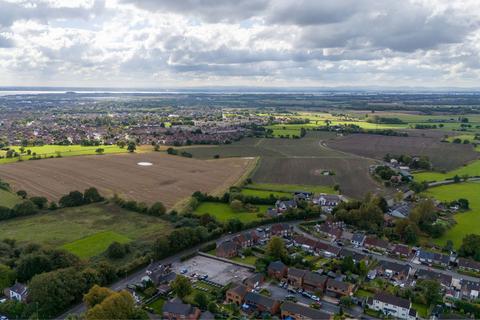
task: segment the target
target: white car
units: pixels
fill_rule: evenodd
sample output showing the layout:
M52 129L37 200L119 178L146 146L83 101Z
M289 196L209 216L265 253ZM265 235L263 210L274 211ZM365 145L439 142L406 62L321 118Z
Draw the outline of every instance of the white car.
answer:
M315 301L318 302L320 301L320 298L315 295L311 295L311 297L310 298Z

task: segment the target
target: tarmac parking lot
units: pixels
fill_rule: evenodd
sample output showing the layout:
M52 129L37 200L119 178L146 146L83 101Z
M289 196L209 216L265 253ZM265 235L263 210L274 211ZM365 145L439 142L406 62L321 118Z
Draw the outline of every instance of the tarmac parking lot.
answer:
M231 282L241 282L255 273L247 268L230 263L198 255L183 262L174 263L172 266L173 271L178 274L182 274L188 276L196 275L200 277L203 276L208 276L206 280L213 282L219 285L224 286Z

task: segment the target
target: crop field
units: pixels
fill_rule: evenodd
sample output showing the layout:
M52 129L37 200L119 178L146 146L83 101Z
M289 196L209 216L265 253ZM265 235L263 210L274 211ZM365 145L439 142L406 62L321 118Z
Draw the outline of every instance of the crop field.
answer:
M448 230L441 238L433 239L435 243L441 246L445 245L447 240L452 240L456 248L460 246L463 238L468 234L478 234L480 229L480 183L476 182L468 182L466 183L462 183L446 185L432 188L427 190L426 194L432 196L437 199L443 201L452 201L461 198L465 198L469 200L470 210L466 212L454 214L454 217L457 223L454 227Z
M117 241L122 239L141 240L152 240L159 235L169 233L171 228L169 223L157 218L121 209L114 205L108 204L93 204L86 206L61 209L48 213L2 221L0 223L0 235L4 238L11 238L21 242L34 242L59 247L66 245L74 250L79 250L80 254L90 255L98 253L108 241ZM96 252L90 251L89 247L98 240L104 245L97 247Z
M311 192L315 194L324 193L335 193L332 187L326 186L305 185L289 184L279 184L257 183L253 183L245 186L244 189L248 190L248 189L260 191L268 191L283 192L289 194L299 191L304 191Z
M84 155L97 155L96 150L100 148L104 149L104 154L123 153L127 152L127 148L121 148L115 145L95 146L67 145L69 146L59 145L46 145L42 146L37 146L25 147L25 152L30 149L32 153L36 153L36 157L47 158L59 156L66 157ZM20 160L27 160L33 156L24 153L18 158L6 158L0 159L0 164L16 162ZM20 152L20 146L10 146L10 148ZM6 153L6 151L0 151L0 156L4 156Z
M260 190L244 188L241 190L241 194L247 196L263 198L268 198L271 196L273 196L277 198L286 197L291 198L293 193L277 191Z
M0 206L11 208L22 201L17 195L13 193L6 190L0 189Z
M461 178L463 175L467 175L470 177L480 176L480 160L477 160L467 165L451 171L445 173L433 172L421 172L414 174L415 180L420 181L425 181L429 182L447 180L445 179L450 179L457 175Z
M404 137L362 134L354 134L327 141L329 147L339 150L371 158L382 159L387 153L394 154L421 155L429 157L433 164L436 170L452 170L480 157L480 154L470 145L446 143L440 142L439 138L429 137Z
M184 149L197 158L210 159L215 155L222 157L261 157L259 162L251 177L255 183L322 186L330 190L335 184L339 184L343 194L353 197L362 197L366 192L379 190L379 185L369 176L368 167L376 161L334 150L323 145L323 141L335 137L335 133L310 131L303 139L262 139L250 138L228 145L208 147L192 147ZM323 171L331 171L335 175L328 176L322 175ZM292 192L288 190L271 190L275 191Z
M152 152L142 153L63 158L35 161L28 161L0 166L0 178L10 183L15 190L24 189L31 195L40 195L56 201L63 195L73 190L83 190L94 185L104 196L111 196L115 193L125 198L144 202L150 204L156 201L161 201L168 207L172 207L179 201L190 196L193 192L198 191L214 193L226 189L237 182L254 163L253 159L222 159L206 161L176 156L170 156L163 153ZM139 162L147 162L153 164L149 166L139 166Z
M81 258L89 258L100 254L106 250L110 244L114 242L127 243L132 240L125 236L112 231L104 231L92 235L66 244L62 246L62 248L76 255Z
M270 206L264 205L257 205L256 207L259 209L258 212L234 212L228 204L223 203L207 202L203 202L196 208L195 213L200 215L201 214L208 213L213 216L218 220L222 222L225 222L231 219L238 219L243 222L249 222L258 220L262 220L256 215L259 213L265 213Z

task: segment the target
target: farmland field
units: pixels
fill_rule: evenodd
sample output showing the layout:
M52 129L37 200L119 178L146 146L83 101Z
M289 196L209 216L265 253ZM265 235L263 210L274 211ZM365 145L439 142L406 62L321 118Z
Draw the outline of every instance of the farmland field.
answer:
M11 208L22 201L17 195L11 192L1 189L0 190L0 206Z
M93 256L98 255L105 251L111 243L116 242L123 243L127 243L132 240L125 236L112 231L104 231L86 237L66 244L62 246L62 248L76 255L81 258L89 258Z
M195 157L209 159L216 155L222 157L261 157L259 162L251 177L255 184L286 184L319 186L331 190L332 185L339 184L342 192L348 196L355 197L362 197L366 192L379 190L379 186L370 176L368 172L369 165L374 164L374 160L368 159L334 150L323 145L322 141L335 137L335 133L310 131L303 139L261 139L249 138L230 145L207 147L191 147L185 149ZM327 177L321 173L326 170L331 171L335 174ZM271 191L293 192L299 190L275 190Z
M253 183L245 186L244 189L249 189L263 191L269 191L282 192L286 193L291 194L298 191L304 191L311 192L316 194L321 193L335 193L332 187L326 186L305 185L289 184L279 184L257 183Z
M458 213L454 215L457 224L446 232L441 238L433 239L435 243L441 246L445 245L447 240L452 240L456 248L460 246L463 238L468 234L478 234L480 229L480 183L476 182L468 182L466 183L460 183L441 186L428 189L426 194L432 196L437 199L443 201L452 201L461 198L465 198L469 200L470 210L463 213Z
M173 207L178 201L190 196L194 191L211 192L218 192L226 189L237 182L254 161L250 159L224 159L205 161L176 156L171 156L159 152L77 157L35 161L28 161L0 166L0 178L10 183L15 190L24 189L31 195L40 195L56 201L63 195L73 190L83 190L92 186L96 187L105 196L111 196L115 193L125 198L145 202L150 204L156 201L161 201L168 207ZM152 166L138 166L138 162L150 162Z
M88 146L74 145L46 145L42 146L37 146L25 147L25 151L30 149L32 153L36 153L37 157L46 158L55 157L58 155L65 157L84 155L95 155L98 148L104 149L104 154L121 153L127 153L127 148L121 148L115 145ZM25 153L19 158L6 158L0 159L0 164L15 162L19 161L20 159L27 160L32 157ZM11 146L8 148L16 150L19 153L20 146ZM0 151L0 156L5 155L6 151Z
M258 212L234 212L228 204L223 203L207 202L203 202L196 208L195 213L198 214L203 214L208 213L213 216L218 220L222 222L225 222L231 219L238 219L243 222L249 222L258 220L262 219L257 216L258 213L265 213L270 206L264 205L258 205L255 207L259 208Z
M277 198L286 197L292 197L292 193L286 192L277 191L261 190L243 188L240 193L246 196L247 196L263 198L268 198L272 195Z
M114 205L108 204L93 204L88 206L60 209L52 212L26 217L12 219L0 222L0 233L3 238L11 238L21 242L34 242L59 247L69 244L73 247L83 243L81 239L88 239L91 235L90 241L94 242L97 236L104 244L111 234L113 240L123 239L142 240L151 240L161 234L168 233L171 227L168 222L157 218L121 209ZM79 250L85 251L89 248Z
M480 160L477 160L467 165L451 171L445 173L433 172L421 172L414 174L415 180L420 181L426 181L430 182L435 181L440 181L453 178L457 174L460 178L463 175L467 175L471 177L480 176Z
M402 154L417 156L423 155L429 157L433 164L436 170L452 170L480 157L480 154L473 149L472 145L455 144L442 142L436 137L403 137L365 134L355 134L327 141L328 146L335 149L371 158L381 159L388 153L397 155Z

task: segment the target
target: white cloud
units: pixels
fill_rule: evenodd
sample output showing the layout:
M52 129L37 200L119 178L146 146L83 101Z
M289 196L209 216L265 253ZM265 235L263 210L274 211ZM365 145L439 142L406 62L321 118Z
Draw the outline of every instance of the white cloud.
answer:
M375 0L298 1L276 0L237 0L233 1L199 0L176 1L168 0L46 1L0 1L0 85L79 85L124 86L256 85L311 86L350 85L449 85L477 86L480 67L480 9L475 1L412 0L399 2Z

